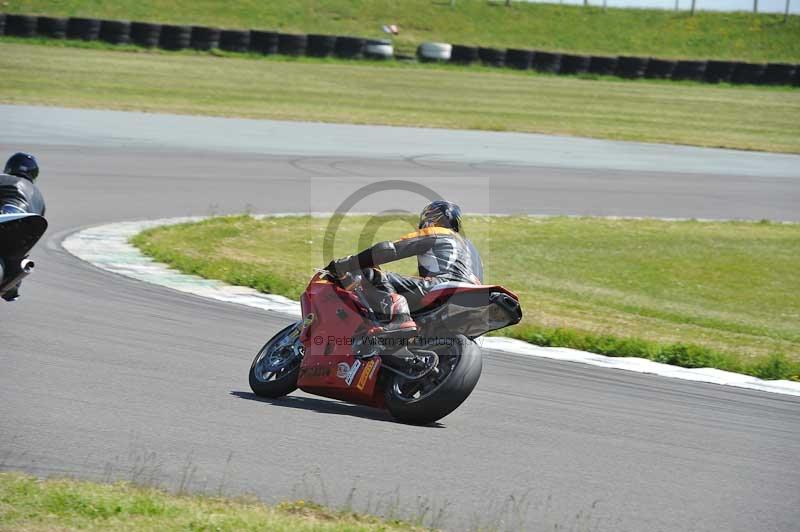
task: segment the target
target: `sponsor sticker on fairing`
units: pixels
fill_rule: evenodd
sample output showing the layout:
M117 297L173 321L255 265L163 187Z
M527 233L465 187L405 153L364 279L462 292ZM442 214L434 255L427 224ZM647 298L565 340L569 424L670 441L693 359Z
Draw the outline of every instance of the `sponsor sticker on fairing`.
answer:
M317 377L317 378L330 376L331 372L331 367L315 366L313 367L301 368L300 375L306 377Z
M374 357L367 362L359 378L356 386L358 390L363 391L369 379L371 378L376 365L378 365Z
M355 360L352 365L342 362L337 365L337 377L344 379L345 382L349 387L352 383L354 378L358 371L361 366L361 360Z
M352 384L354 378L362 364L360 360L356 360L352 365L345 379L346 384L349 386Z

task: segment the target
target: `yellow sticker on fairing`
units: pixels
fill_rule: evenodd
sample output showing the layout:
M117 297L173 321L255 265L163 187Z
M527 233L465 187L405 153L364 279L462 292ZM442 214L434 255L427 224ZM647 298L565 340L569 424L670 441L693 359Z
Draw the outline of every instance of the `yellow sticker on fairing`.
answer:
M377 363L375 358L371 358L365 366L358 381L356 386L358 390L363 391L371 375L373 369Z

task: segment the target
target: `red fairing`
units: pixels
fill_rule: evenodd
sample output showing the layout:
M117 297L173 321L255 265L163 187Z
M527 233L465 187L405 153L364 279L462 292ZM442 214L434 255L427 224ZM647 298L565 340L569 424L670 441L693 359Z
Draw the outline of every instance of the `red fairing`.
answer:
M301 337L305 352L297 384L302 390L315 394L379 407L383 405L383 393L375 387L381 360L377 357L366 360L358 360L353 356L352 340L365 330L365 319L359 311L360 304L353 293L344 290L330 282L323 280L317 275L311 281L301 298L301 305L304 318L304 327Z
M341 288L318 274L311 281L302 296L303 327L300 338L305 350L298 378L298 388L313 394L380 408L384 406L384 384L377 385L382 362L379 356L359 360L354 355L354 340L361 339L373 324L368 318L356 294ZM497 315L498 306L488 304L491 295L498 292L506 294L516 300L517 296L502 287L489 285L469 285L458 283L451 286L442 286L426 295L423 300L424 305L434 307L443 303L441 310L462 316L460 322L458 317L446 316L455 324L460 323L465 335L481 335L485 331L507 326L505 314ZM434 313L430 319L439 319Z

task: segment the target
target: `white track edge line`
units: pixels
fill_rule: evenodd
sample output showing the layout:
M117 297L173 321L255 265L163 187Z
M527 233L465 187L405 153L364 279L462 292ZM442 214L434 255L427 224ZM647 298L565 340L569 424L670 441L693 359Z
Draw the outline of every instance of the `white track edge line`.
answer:
M146 282L203 297L281 313L297 318L301 314L299 302L281 296L261 293L250 288L229 285L223 282L181 273L144 255L135 247L129 243L129 239L140 232L153 227L200 221L210 217L202 216L111 223L92 227L68 235L61 243L62 247L72 255L101 269ZM786 380L769 381L746 375L710 368L684 368L633 357L612 357L566 348L541 347L519 340L502 337L483 337L481 344L484 348L519 355L582 363L595 366L656 375L684 380L709 383L794 396L800 396L800 383ZM289 216L293 213L282 213L268 216Z

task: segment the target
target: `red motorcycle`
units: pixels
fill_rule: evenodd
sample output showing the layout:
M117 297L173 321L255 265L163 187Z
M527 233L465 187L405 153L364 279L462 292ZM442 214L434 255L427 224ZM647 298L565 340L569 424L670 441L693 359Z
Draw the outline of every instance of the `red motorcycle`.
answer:
M272 398L284 396L299 388L308 393L388 410L395 419L409 424L429 424L444 417L456 409L470 394L479 380L482 368L481 350L474 340L487 332L518 323L522 316L518 298L501 286L449 282L438 285L422 299L420 309L411 314L417 325L416 331L375 336L366 332L377 323L361 288L347 290L336 276L322 269L311 280L301 298L303 319L281 330L261 348L252 363L249 374L250 386L256 395Z

